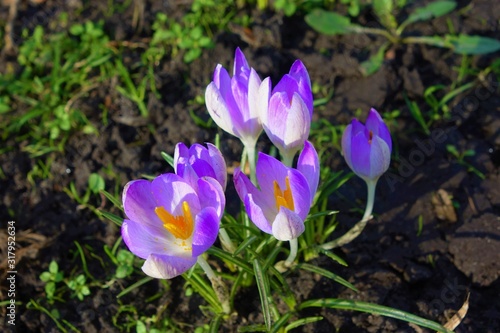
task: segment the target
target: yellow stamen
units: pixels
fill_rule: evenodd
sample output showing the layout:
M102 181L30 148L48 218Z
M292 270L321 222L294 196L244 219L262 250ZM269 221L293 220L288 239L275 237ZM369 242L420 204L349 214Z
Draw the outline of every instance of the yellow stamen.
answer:
M285 180L286 180L286 188L283 192L277 182L278 181L274 181L274 194L276 207L279 211L280 207L284 207L294 211L294 202L292 192L290 187L290 183L288 175Z
M178 216L174 216L170 213L162 206L155 207L155 212L160 219L162 220L164 228L168 230L172 235L178 238L185 240L189 238L193 234L194 225L189 205L185 200L182 204L183 215Z

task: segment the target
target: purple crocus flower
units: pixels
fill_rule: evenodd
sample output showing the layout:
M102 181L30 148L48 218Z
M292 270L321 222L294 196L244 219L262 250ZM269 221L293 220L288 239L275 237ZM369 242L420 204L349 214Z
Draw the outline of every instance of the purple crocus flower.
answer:
M283 77L272 91L268 106L262 108L261 118L264 129L269 138L272 142L279 150L284 159L290 163L294 156L303 146L309 135L311 121L313 110L313 99L310 80L308 73L304 65L300 60L296 60L292 66L289 73L283 76ZM265 87L263 87L262 94L265 95Z
M351 124L346 127L342 137L342 149L345 160L354 173L366 181L377 181L380 176L388 169L390 162L392 147L392 143L390 133L386 125L377 111L372 108L369 113L365 125L354 119Z
M247 213L254 224L263 231L274 236L278 240L285 241L294 239L300 236L305 229L304 222L309 212L317 189L319 178L319 162L317 153L311 143L306 142L303 150L299 158L297 169L286 166L276 159L263 153L259 153L256 169L256 175L260 189L256 188L240 170L236 169L234 176L235 187L246 208Z
M189 148L183 143L177 143L174 154L174 167L176 174L189 181L195 188L195 184L198 178L205 177L211 177L217 180L221 186L222 190L225 190L227 182L227 171L225 161L221 153L217 147L211 143L207 143L207 148L199 144L194 144Z
M261 95L261 84L268 85L263 83L254 69L250 68L242 51L238 47L235 52L235 57L232 79L225 68L218 64L214 72L213 80L206 89L205 98L207 108L210 115L217 125L227 132L239 138L245 146L254 146L258 138L262 131L262 126L259 116L259 111ZM269 98L268 94L262 94L263 98Z
M220 186L217 181L211 178L197 180L197 191L185 180L176 174L162 174L152 181L144 180L137 180L129 182L125 187L123 193L123 202L124 210L128 218L124 220L121 229L123 239L130 251L139 257L146 260L142 267L143 272L154 278L170 279L183 273L193 266L197 261L197 257L214 244L218 234L224 197L220 197Z

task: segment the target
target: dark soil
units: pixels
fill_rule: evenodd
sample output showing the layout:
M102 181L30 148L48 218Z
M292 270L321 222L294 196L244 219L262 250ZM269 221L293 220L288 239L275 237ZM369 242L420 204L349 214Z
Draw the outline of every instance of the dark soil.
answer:
M38 277L54 259L65 272L81 264L74 241L107 260L103 245L111 246L120 235L119 228L109 221L101 221L90 210L80 208L63 190L72 181L83 194L90 174L109 166L118 177L108 177L106 187L110 191L144 175L170 171L160 156L161 151L172 153L177 142L191 143L213 141L217 130L199 128L189 115L188 101L203 93L217 62L231 69L234 49L240 45L249 62L262 76L270 76L275 83L298 57L304 62L313 81L335 92L328 104L315 108L314 120L326 119L335 125L349 123L359 108L362 120L371 106L382 112L401 110L401 116L390 125L395 146L391 169L379 182L374 217L359 238L336 252L350 264L345 268L327 259L317 259L315 263L347 279L360 290L357 294L326 279L305 272L291 274L288 278L300 300L333 297L361 300L389 306L444 323L460 308L470 291L469 313L455 332L500 332L500 174L500 79L491 74L475 87L452 100L451 118L433 124L430 136L424 135L405 104L404 93L427 111L423 97L424 89L435 84L448 85L457 78L461 57L446 50L418 45L393 47L388 53L382 69L368 78L359 73L359 64L385 42L380 36L322 36L310 29L299 15L289 18L269 12L246 11L254 19L252 39L238 34L238 30L223 32L216 36L216 46L187 66L180 57L164 59L155 71L160 100L152 93L147 96L149 119L141 119L137 106L116 92L111 81L77 103L99 130L99 137L75 133L67 143L64 154L54 154L49 178L30 184L25 176L37 163L21 150L24 144L12 136L4 144L15 148L0 156L3 175L0 181L1 251L2 281L6 281L6 221L15 220L17 246L17 332L57 332L57 326L44 312L25 309L31 299L44 301L44 284ZM185 298L182 279L170 280L171 291L151 302L145 301L161 287L159 281L152 281L116 302L116 295L143 276L135 275L106 289L92 288L92 294L80 302L76 298L54 303L63 318L84 332L114 332L113 317L122 322L126 314L117 314L119 304L134 304L139 312L150 316L161 312L179 322L202 324L208 321L197 307L203 302L196 296ZM113 39L134 41L151 35L150 25L157 11L166 11L174 18L190 8L184 1L146 1L143 32L135 32L132 26L132 10L109 17L104 17L105 1L82 1L84 9L79 17L73 14L76 1L48 0L40 5L22 3L13 29L17 33L38 23L48 27L61 11L70 12L70 22L105 19L107 31ZM459 1L459 10L446 17L412 27L414 33L432 35L447 32L450 22L458 32L499 38L500 4L490 0ZM402 322L372 315L330 310L308 310L302 316L322 315L324 320L295 330L301 332L426 332ZM365 184L354 177L331 200L331 209L339 210L340 225L334 236L341 235L361 216L355 209L364 205ZM240 291L235 307L240 316L233 322L223 324L224 331L235 332L240 325L263 323L256 287ZM486 176L482 179L457 162L444 148L451 143L461 150L475 149L476 155L465 159ZM444 204L432 199L440 189L452 195L456 217L437 216L436 209ZM221 142L228 164L237 161L242 148L237 139L222 133ZM328 164L334 170L348 170L338 150L328 148ZM483 69L500 55L496 53L472 58L472 68ZM97 280L109 276L98 260L88 260L89 271ZM98 106L107 99L111 101L109 125L103 126ZM0 68L15 64L15 57L3 53ZM376 25L374 18L365 12L359 19L361 24ZM140 50L125 51L125 62L138 58ZM207 120L208 115L202 106L193 108L196 114ZM2 300L7 299L7 284L1 283ZM6 21L6 7L1 7L0 22ZM103 203L104 210L113 211L111 203ZM269 146L263 137L260 148ZM238 207L238 202L229 202L229 207Z

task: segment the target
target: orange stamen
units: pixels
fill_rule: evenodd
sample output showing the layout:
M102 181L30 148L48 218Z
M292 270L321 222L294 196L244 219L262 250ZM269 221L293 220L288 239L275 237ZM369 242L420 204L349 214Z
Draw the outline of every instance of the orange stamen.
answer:
M372 142L373 137L373 133L370 129L369 134L369 138L368 143L371 144Z
M183 215L178 216L174 216L170 213L162 206L155 207L155 212L160 219L162 220L164 228L168 230L171 234L177 238L184 240L188 239L193 233L194 225L189 205L185 200L182 204Z
M294 202L292 192L290 187L290 183L288 175L286 178L286 188L283 192L281 189L277 182L278 181L274 181L274 193L276 208L279 210L280 207L284 207L289 209L293 211L294 209Z

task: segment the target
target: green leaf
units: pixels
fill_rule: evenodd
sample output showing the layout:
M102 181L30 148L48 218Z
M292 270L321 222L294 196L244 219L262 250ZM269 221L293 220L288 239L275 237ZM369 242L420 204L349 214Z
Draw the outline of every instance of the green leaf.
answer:
M424 7L418 8L407 18L403 24L405 25L419 21L428 20L434 17L435 18L445 15L454 10L456 6L456 2L454 1L444 0L446 1L438 1L430 3Z
M459 54L474 55L491 53L500 50L500 41L496 39L474 35L475 36L464 35L462 34L458 36L445 36L448 41L453 45L453 51Z
M305 325L309 323L313 323L319 321L323 319L323 317L319 316L315 316L313 317L308 317L299 319L294 321L285 327L285 332L287 332L295 328Z
M391 30L395 29L397 26L397 21L392 13L393 9L393 0L373 0L373 9L375 13L379 19L381 24L388 29Z
M154 280L152 279L154 278L147 276L145 277L126 288L119 293L116 297L117 298L119 298L125 295L144 284L148 282Z
M191 49L184 54L183 60L185 63L189 63L193 61L201 56L202 50L199 48L194 48L196 49Z
M121 226L123 222L124 219L114 214L103 211L98 211L102 218L103 217L108 219L115 223L117 226Z
M100 175L96 173L92 173L89 178L88 185L91 192L95 194L99 193L102 189L103 191L105 187L105 183L104 180Z
M305 16L305 20L312 28L321 33L329 35L343 34L352 33L357 26L351 23L349 18L333 12L328 12L321 9L315 9Z
M124 264L130 264L133 262L134 256L132 253L126 250L122 249L120 249L116 257L117 261Z
M124 278L130 275L133 271L133 267L132 267L128 265L121 265L117 267L115 274L116 278L120 278L118 279Z
M56 286L54 282L51 281L47 283L45 287L45 291L47 295L48 298L52 298L55 292L56 288Z
M51 280L52 274L50 272L44 271L46 272L41 273L40 277L39 277L41 281L45 282L49 282Z
M382 65L384 60L385 52L389 44L384 44L377 52L376 54L372 55L369 59L365 61L360 64L361 68L361 70L364 76L369 76L373 74L379 70Z
M264 318L264 322L268 332L271 328L272 323L271 312L271 305L268 296L270 294L269 290L270 290L268 281L267 276L260 265L257 259L254 259L253 263L256 281L258 287L262 308L262 313Z
M174 168L174 160L173 156L170 155L165 152L161 151L163 152L160 152L161 155L168 164L173 168Z
M84 28L83 25L79 24L74 24L76 25L71 26L69 32L70 30L70 33L76 36L80 35L84 32Z
M120 200L115 197L110 193L104 190L101 190L100 193L101 193L109 200L113 203L113 205L121 210L123 210L122 204Z
M415 324L419 326L428 328L435 331L446 333L453 333L441 325L435 322L414 315L406 312L385 306L375 304L366 302L341 299L331 298L326 299L308 300L299 305L299 310L312 307L317 307L356 311L380 315L401 320L407 322Z
M53 274L56 274L58 271L58 265L56 261L52 260L50 264L49 265L49 272Z
M304 263L298 265L299 268L315 273L319 274L332 280L352 290L357 292L358 290L350 283L346 280L339 276L325 269L310 264Z
M136 333L147 333L147 329L146 324L139 320L136 323Z

